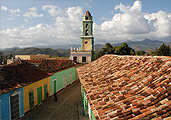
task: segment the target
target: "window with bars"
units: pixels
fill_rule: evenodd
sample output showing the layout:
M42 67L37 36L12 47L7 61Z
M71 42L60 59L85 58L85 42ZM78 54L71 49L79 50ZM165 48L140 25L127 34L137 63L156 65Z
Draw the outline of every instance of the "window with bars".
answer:
M31 111L34 107L34 92L32 91L30 92L29 93L29 103L30 109Z
M20 111L19 98L19 94L17 94L13 96L10 96L10 100L11 112L11 118L12 120L16 119L20 117Z
M86 62L86 57L82 57L82 62Z
M77 57L73 57L74 62L77 62Z

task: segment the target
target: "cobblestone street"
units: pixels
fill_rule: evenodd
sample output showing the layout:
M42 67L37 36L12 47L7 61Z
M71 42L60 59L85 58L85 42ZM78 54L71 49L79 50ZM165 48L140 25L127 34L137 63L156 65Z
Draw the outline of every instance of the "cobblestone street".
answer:
M77 82L75 83L59 93L58 94L58 100L56 103L54 97L52 96L46 101L44 101L41 105L37 106L34 110L30 111L24 115L21 119L24 120L77 120L79 119L79 115L78 106L77 104L81 97L80 90L80 82Z

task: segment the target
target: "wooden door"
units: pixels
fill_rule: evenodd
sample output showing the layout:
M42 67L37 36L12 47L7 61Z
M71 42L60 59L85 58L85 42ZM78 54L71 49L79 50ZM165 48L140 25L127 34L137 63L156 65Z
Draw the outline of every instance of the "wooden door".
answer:
M64 88L66 88L66 76L64 76L63 83Z
M48 98L47 97L48 92L47 94L48 91L47 88L47 84L45 84L44 87L44 99Z
M38 103L39 105L42 101L42 87L38 87L40 88L37 88L37 97Z
M56 80L54 80L53 83L54 93L56 93Z

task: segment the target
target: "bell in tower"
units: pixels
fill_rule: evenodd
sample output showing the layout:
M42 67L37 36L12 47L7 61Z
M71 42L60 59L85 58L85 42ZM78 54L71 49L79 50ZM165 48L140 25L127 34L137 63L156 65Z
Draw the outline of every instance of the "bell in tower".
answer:
M93 61L94 55L94 44L93 29L93 24L92 17L89 11L86 11L83 17L82 24L82 28L81 43L81 49L72 49L71 52L70 59L74 60L75 62L82 63L91 63L89 62Z

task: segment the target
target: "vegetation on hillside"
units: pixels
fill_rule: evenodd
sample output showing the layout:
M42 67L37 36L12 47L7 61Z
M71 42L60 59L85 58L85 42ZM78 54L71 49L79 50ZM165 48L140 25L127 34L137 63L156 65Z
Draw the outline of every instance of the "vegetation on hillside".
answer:
M52 56L61 56L61 54L57 51L53 49L49 48L36 48L32 47L30 48L26 48L21 50L16 53L16 54L23 55L33 55L40 54L44 54Z
M61 48L61 50L56 50L49 48L40 48L28 47L30 48L25 48L11 49L3 51L2 51L5 56L11 55L10 54L14 56L17 55L31 55L42 54L46 54L51 56L49 57L54 57L52 56L58 57L62 56L63 57L67 57L69 55L67 50L63 50L63 52Z
M8 59L10 59L14 56L11 54L4 55L3 52L0 51L0 64L2 64L2 62Z

